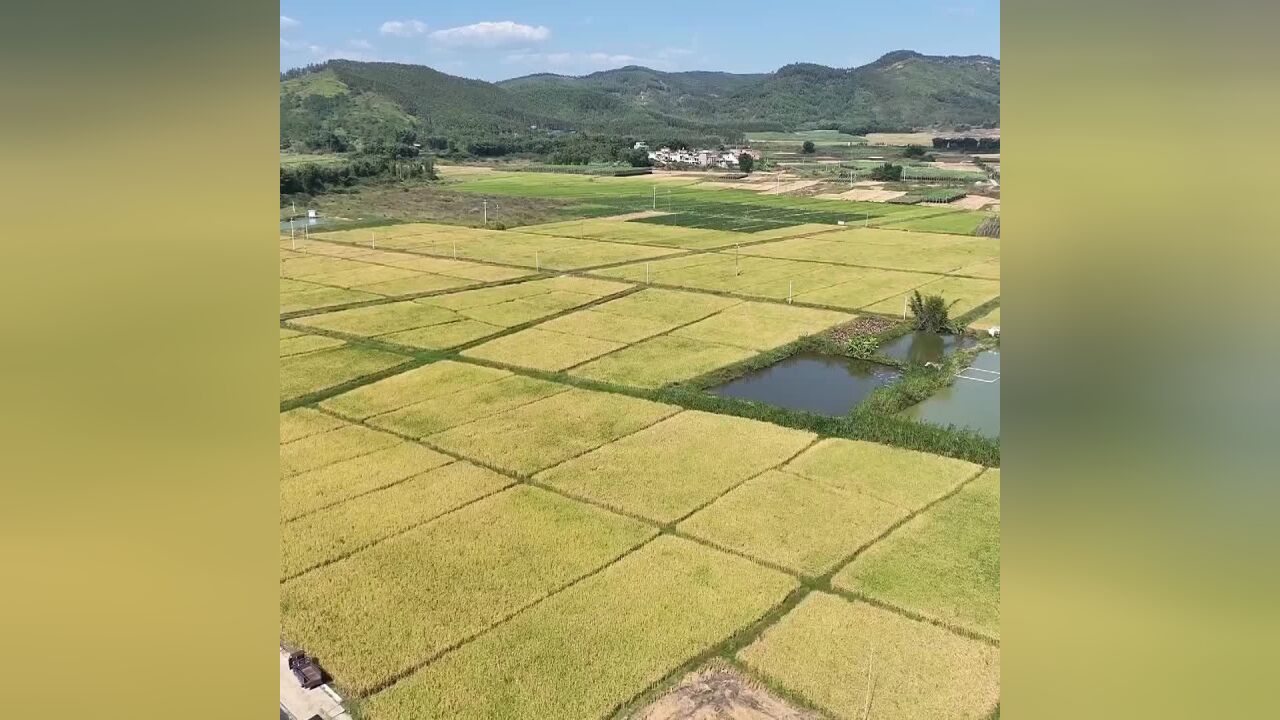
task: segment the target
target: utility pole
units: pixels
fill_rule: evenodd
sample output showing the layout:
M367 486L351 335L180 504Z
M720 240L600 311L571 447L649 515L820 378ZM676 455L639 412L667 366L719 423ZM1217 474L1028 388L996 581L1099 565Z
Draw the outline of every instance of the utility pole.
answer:
M487 199L483 199L484 215L484 225L487 229Z
M656 193L657 187L655 184L653 187L653 198L652 209L656 211Z

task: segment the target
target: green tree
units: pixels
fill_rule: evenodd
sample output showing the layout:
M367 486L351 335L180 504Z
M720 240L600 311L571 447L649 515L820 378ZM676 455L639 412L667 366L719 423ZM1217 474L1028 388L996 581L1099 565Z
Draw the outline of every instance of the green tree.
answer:
M748 173L752 172L754 165L754 158L751 154L743 152L738 156L738 164L741 172Z
M636 149L630 151L627 156L627 161L631 167L647 167L652 165L652 161L649 159L647 151L643 149Z
M802 145L802 152L805 154L813 154L815 151L815 146L813 142L809 140L805 140Z
M902 177L903 167L900 165L895 165L890 163L886 163L871 170L871 179L878 181L900 181Z
M904 157L923 157L926 153L925 148L918 145L908 145L903 152Z
M940 333L954 333L956 329L949 317L949 310L958 300L947 303L943 297L939 295L923 296L917 289L909 300L909 307L914 317L914 329L921 331Z

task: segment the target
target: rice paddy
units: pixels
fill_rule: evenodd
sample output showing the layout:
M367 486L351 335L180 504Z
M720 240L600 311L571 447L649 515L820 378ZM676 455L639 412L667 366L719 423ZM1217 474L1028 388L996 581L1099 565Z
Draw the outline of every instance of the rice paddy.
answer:
M929 501L946 492L977 472L978 467L957 461L938 463L932 456L855 441L826 440L779 469L749 480L680 525L680 530L713 543L807 576L818 576L835 569L842 561Z
M371 719L444 717L466 720L606 717L619 704L637 695L688 660L727 638L780 601L796 585L790 577L674 537L662 537L564 592L558 594L372 698L366 708Z
M628 243L598 241L587 237L570 237L542 233L490 230L424 223L395 226L394 234L381 240L385 247L398 249L411 256L430 256L457 261L474 261L542 270L572 270L662 256L678 251L671 248ZM347 241L341 232L356 233L363 231L342 231L317 236L313 239ZM369 290L373 280L367 280L360 289ZM384 280L398 279L386 272Z
M648 426L678 411L677 407L617 395L572 389L500 414L452 428L425 439L431 445L516 475L527 476Z
M635 283L647 283L768 300L792 300L799 302L852 311L868 307L900 293L944 279L945 275L763 257L748 252L749 247L736 251L723 251L622 266L595 271L597 275ZM755 253L766 252L758 248Z
M536 481L657 522L672 522L696 510L739 483L794 456L817 438L812 434L750 420L693 411L686 411L535 476Z
M317 234L312 240L282 240L281 251L280 313L290 313L466 287L482 283L509 280L532 274L528 271L416 256L411 254L348 246L320 240L323 236ZM339 236L343 233L365 233L369 231L342 231L328 236Z
M652 388L657 376L662 384L689 379L719 366L706 364L720 350L729 363L742 358L741 349L764 351L851 319L849 315L823 310L729 300L718 303L685 303L686 294L646 289L647 296L634 300L640 293L596 306L592 310L561 316L552 321L484 343L461 353L466 357L549 372L568 370L602 357L602 363L585 369L581 376ZM661 376L652 375L655 365L645 362L645 375L634 379L608 368L630 367L635 361L623 349L634 346L633 342L670 332L637 351L642 358L650 355L652 344L665 348L668 361L688 361L681 365L668 365ZM723 307L700 320L688 321L713 307ZM682 353L674 348L684 342L694 353ZM623 356L621 361L612 360L615 354Z
M865 595L929 618L993 637L999 637L1000 579L1000 501L999 470L990 470L960 491L896 530L883 541L870 548L832 579L833 586Z
M897 270L936 273L958 273L970 266L988 262L999 255L999 241L995 239L942 236L920 233L869 228L842 231L815 236L750 246L743 249L744 254L795 260L803 260Z
M285 583L280 591L284 631L325 659L326 667L357 692L368 692L416 668L439 652L616 559L655 533L652 528L531 487L517 487L397 536L341 561L325 566Z
M750 668L839 718L863 718L869 716L886 720L917 720L921 718L955 718L983 720L997 708L999 688L999 648L864 603L852 602L824 593L814 593L737 657Z
M355 380L385 371L407 362L409 357L394 353L344 344L337 347L283 357L280 360L280 402L295 400L306 395L327 390Z
M577 307L595 302L603 297L628 290L628 284L583 278L564 277L545 279L386 303L311 315L291 320L294 326L378 340L415 349L442 350L466 344L502 332L507 328L535 321ZM280 342L296 342L298 338L288 338Z
M317 657L339 691L369 720L424 718L619 718L712 657L733 658L749 679L837 718L987 718L999 703L999 471L948 457L850 438L856 415L811 422L741 409L699 389L698 378L743 361L771 362L786 345L870 313L896 317L912 290L944 295L954 317L999 299L999 239L954 235L980 213L699 187L699 180L664 178L654 199L652 179L488 172L461 177L451 186L463 192L573 199L597 217L499 231L421 223L322 233L280 243L280 639ZM999 324L998 306L972 325ZM838 226L852 216L869 227Z

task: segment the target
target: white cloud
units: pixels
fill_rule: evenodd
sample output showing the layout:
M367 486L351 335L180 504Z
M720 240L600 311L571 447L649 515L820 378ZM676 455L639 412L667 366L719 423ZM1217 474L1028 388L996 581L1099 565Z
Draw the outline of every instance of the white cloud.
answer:
M386 35L391 35L399 37L411 37L424 34L427 30L427 26L424 22L414 19L410 20L392 20L384 22L379 29L380 33Z
M280 25L281 29L287 29L296 27L301 24L299 21L289 17L282 15L280 17Z
M508 21L499 22L481 22L470 25L440 30L431 33L431 38L439 43L452 46L491 47L537 43L547 40L551 34L549 28L542 26L530 26Z
M353 39L348 41L348 45L353 48L365 50L372 49L372 45L368 40L362 39Z

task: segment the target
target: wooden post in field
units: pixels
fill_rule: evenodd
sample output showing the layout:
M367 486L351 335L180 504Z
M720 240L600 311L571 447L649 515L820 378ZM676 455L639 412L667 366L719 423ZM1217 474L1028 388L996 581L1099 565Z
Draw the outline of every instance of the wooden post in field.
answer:
M645 283L648 284L650 283L650 265L647 261L645 264Z
M291 244L291 248L296 251L296 237L293 218L290 218Z
M652 209L656 211L656 193L657 187L655 184L653 187L653 194Z
M788 300L788 304L792 304L793 290L793 281L789 281Z
M540 260L539 251L535 251L535 269L540 272Z
M735 243L735 275L740 275L740 266L739 262L740 248L739 244Z
M904 321L907 317L908 309L908 297L904 296L904 306L903 317Z
M452 247L453 259L457 259L456 237L452 241Z
M375 232L371 232L371 248L376 250L376 234Z

